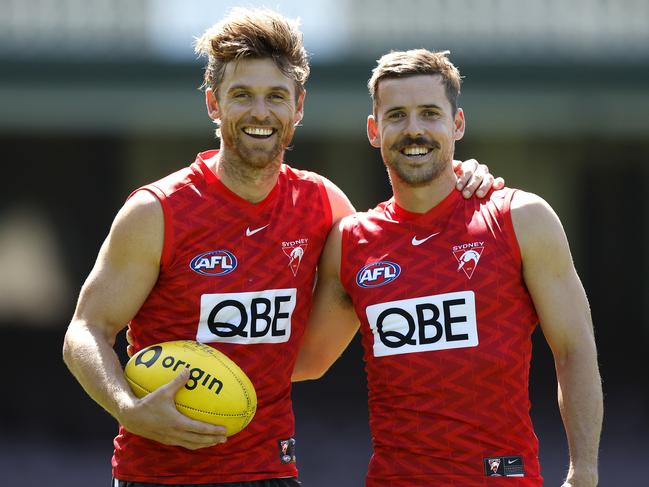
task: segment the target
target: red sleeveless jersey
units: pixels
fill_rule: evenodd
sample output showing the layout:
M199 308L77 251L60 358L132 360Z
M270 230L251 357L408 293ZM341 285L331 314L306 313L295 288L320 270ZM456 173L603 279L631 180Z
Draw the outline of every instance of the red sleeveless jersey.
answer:
M350 219L342 238L341 278L360 318L369 392L370 424L374 449L366 484L371 487L462 486L542 486L537 453L538 445L529 414L528 380L531 351L531 335L537 323L536 313L522 277L520 253L509 211L513 189L492 192L487 198L464 200L457 190L426 214L413 214L398 207L393 200Z
M199 154L192 165L144 188L154 194L162 204L164 219L164 243L159 278L148 298L130 324L136 349L169 340L190 339L209 344L226 354L244 370L256 388L258 405L255 417L243 431L229 438L225 444L192 451L180 447L168 446L134 435L121 428L114 442L113 474L117 479L153 483L194 484L248 481L297 475L294 452L294 422L291 400L291 375L311 304L316 265L331 225L331 210L325 188L317 175L282 165L277 185L261 203L251 204L226 188L204 162L215 155L215 150Z

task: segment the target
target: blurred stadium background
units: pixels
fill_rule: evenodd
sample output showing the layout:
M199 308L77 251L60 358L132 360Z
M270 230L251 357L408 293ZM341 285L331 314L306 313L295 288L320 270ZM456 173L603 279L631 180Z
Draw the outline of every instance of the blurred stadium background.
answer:
M649 0L334 0L246 2L195 0L0 0L0 145L3 163L0 203L0 336L5 379L0 410L0 468L3 485L72 487L108 485L115 422L84 394L59 359L62 337L79 291L114 215L132 189L190 163L197 152L217 145L199 90L203 68L192 52L192 39L234 6L268 6L292 17L300 17L312 63L305 117L286 160L332 178L361 210L386 197L390 191L378 153L370 148L364 134L366 116L371 108L365 84L375 60L389 48L450 49L465 78L461 103L467 115L467 132L457 151L460 158L476 157L513 186L539 193L553 205L565 224L577 267L589 295L597 334L606 398L606 415L601 451L601 485L640 485L647 481L649 389L646 372L649 341L649 198ZM360 346L357 341L321 382L295 385L298 452L304 486L329 486L333 475L339 487L361 486L370 451ZM552 358L541 336L537 332L531 382L532 412L541 445L541 458L547 485L560 485L568 456L557 406Z

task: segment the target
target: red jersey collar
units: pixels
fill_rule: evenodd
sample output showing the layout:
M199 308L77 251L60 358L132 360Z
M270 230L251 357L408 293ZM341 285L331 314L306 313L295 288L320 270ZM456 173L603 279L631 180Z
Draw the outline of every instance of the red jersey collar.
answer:
M463 197L462 196L461 192L454 188L453 188L449 194L438 204L423 214L409 211L399 206L394 199L394 196L390 199L386 207L386 211L390 217L397 221L412 221L420 219L436 219L446 214L452 210Z
M208 184L220 194L237 204L255 209L264 207L274 201L279 190L279 178L270 193L261 201L257 203L252 203L230 190L208 166L205 161L209 160L218 154L219 149L210 150L198 153L194 163L197 169L203 176ZM281 165L280 173L285 172L285 164Z

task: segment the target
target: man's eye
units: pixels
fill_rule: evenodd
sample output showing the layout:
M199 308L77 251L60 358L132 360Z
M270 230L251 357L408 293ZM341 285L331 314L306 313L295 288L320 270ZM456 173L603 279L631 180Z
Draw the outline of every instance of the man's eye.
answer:
M389 120L390 119L394 119L393 120L399 119L404 117L406 115L402 112L393 112L388 115Z

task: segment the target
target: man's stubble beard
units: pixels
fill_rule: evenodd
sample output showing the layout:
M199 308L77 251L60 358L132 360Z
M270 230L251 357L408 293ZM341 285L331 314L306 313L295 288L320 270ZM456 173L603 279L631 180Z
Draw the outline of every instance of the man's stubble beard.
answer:
M427 166L413 170L408 168L406 162L397 160L396 162L384 160L390 179L396 176L401 182L411 187L421 187L427 185L441 176L447 168L452 163L454 152L455 140L451 144L443 153L439 148L438 153L431 164Z
M285 131L278 136L275 134L276 140L272 147L267 150L256 149L252 148L247 144L239 142L245 135L240 134L232 135L230 131L221 127L221 145L229 148L229 152L235 156L241 170L262 170L274 166L279 167L283 161L285 151L288 147L293 137L295 130L294 126L287 126Z

